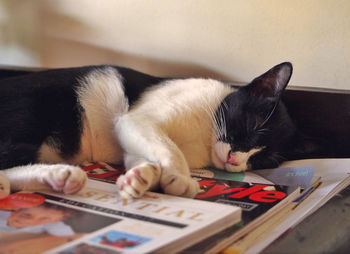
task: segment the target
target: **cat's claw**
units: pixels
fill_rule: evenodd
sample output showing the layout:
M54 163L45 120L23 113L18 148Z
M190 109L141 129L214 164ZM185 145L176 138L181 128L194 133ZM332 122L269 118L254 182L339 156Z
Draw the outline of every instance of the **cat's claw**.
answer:
M69 165L57 164L57 167L51 168L45 172L45 174L43 178L43 182L47 184L55 191L62 192L66 194L72 194L77 192L83 188L87 181L87 177L85 172L78 167Z
M121 196L125 198L138 198L142 196L147 191L156 186L159 181L160 177L161 170L158 165L148 163L144 163L127 171L124 175L120 176L117 181L117 187Z
M198 182L190 177L191 176L186 176L178 174L171 174L163 172L162 176L160 180L160 185L164 192L168 194L185 197L192 198L196 196L200 189Z

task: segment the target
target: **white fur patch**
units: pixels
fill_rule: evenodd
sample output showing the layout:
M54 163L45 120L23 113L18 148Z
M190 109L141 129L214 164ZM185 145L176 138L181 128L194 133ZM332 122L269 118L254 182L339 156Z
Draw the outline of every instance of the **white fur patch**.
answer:
M212 151L212 159L215 166L220 169L224 169L231 172L240 172L246 170L248 167L247 163L250 157L254 154L262 150L262 148L254 148L247 152L235 152L235 157L237 161L237 165L233 165L227 162L227 158L229 153L230 153L231 148L230 144L223 142L219 141L215 143L214 148Z
M10 183L6 176L1 172L0 173L0 200L6 197L10 194Z
M136 105L134 105L128 113L120 118L115 129L122 146L125 150L126 156L126 167L133 172L140 172L149 163L159 165L162 171L159 183L165 193L189 197L193 197L199 190L198 183L191 178L189 168L196 168L205 166L211 163L210 153L212 144L211 140L214 130L213 117L218 106L227 94L232 93L232 88L214 80L200 79L187 79L183 80L172 80L153 88L146 92ZM145 191L145 185L140 183L135 173L127 173L126 180L121 179L118 184L125 196L137 196ZM141 178L147 179L146 174Z
M87 160L94 161L98 160L117 163L122 161L122 151L118 143L114 130L114 125L115 119L117 119L128 111L129 104L127 99L124 95L124 88L119 73L114 69L110 67L106 67L105 69L93 71L84 78L81 82L82 86L77 92L80 103L84 109L83 124L82 146L81 153L76 156L75 161Z
M170 140L176 144L178 149L180 149L185 157L189 167L194 168L205 166L211 162L210 156L210 152L212 144L211 139L214 134L213 116L220 103L234 89L218 81L209 79L185 79L183 80L173 80L155 87L146 93L130 111L127 115L129 118L138 119L140 126L144 122L157 127L164 133L145 133L145 135L153 135L156 137L160 135L166 135ZM171 153L179 153L172 148ZM158 157L162 159L163 154L160 153ZM170 147L163 142L163 146ZM128 133L123 134L128 135Z
M33 165L19 166L4 170L3 172L10 182L11 184L11 189L16 190L25 190L32 191L43 190L47 190L51 189L56 191L60 191L66 193L74 193L80 190L85 184L87 179L86 172L77 167L71 165L61 164L55 164L51 165L45 164L35 164Z
M137 150L143 147L142 140L139 136L137 140L130 136L134 134L131 130L140 126L135 132L139 132L155 141L145 142L152 147L146 149L154 150L152 159L162 160L169 156L166 154L178 154L180 149L185 157L189 167L195 168L204 166L210 162L211 134L214 135L213 126L213 117L218 106L221 102L233 89L216 80L206 79L185 79L183 80L173 80L157 86L146 92L136 105L132 107L127 116L126 122L133 122L133 126L128 125L124 126L125 132L119 134L128 144L132 140L136 140L132 145L122 144L124 146L133 146ZM137 154L139 151L130 151L131 154ZM157 126L156 130L151 126ZM168 152L164 152L164 146ZM155 144L157 139L159 145Z

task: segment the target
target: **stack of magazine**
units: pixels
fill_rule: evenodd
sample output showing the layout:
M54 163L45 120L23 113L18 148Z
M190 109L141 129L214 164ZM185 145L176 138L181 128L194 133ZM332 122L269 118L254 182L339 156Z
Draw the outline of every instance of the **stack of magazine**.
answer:
M14 193L0 201L0 253L151 253L215 253L225 250L229 253L258 253L291 227L313 212L335 194L350 183L349 168L344 166L350 162L346 159L324 159L289 162L276 169L259 170L242 173L230 173L210 168L193 170L192 175L200 184L201 190L194 200L152 192L147 192L142 199L124 199L118 195L114 182L125 170L121 167L99 162L86 163L82 167L90 178L86 187L75 195L65 195L52 192L29 193L25 192Z

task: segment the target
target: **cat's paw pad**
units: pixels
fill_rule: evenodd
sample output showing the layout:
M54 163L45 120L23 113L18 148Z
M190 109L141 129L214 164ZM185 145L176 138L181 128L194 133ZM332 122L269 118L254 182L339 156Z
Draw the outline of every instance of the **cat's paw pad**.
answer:
M58 164L46 171L46 175L44 176L43 181L49 185L53 190L65 193L66 194L72 194L77 192L83 188L87 180L86 173L78 167L73 166L69 165Z
M2 199L6 197L10 194L10 184L8 179L7 178L7 177L0 173L0 199Z
M154 187L159 181L161 171L158 165L145 163L129 170L123 175L119 177L116 184L118 189L121 196L125 198L138 198L142 196L147 191L152 187Z
M198 182L190 177L191 176L186 176L178 174L165 174L164 171L160 181L160 185L164 192L168 194L192 198L196 196L196 195L199 191L200 190Z

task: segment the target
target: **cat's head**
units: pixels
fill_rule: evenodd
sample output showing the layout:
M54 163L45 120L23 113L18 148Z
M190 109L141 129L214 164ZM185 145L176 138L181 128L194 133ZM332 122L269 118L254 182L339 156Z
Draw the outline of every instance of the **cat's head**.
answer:
M281 96L289 81L292 74L292 64L287 62L279 64L255 79L247 85L242 87L228 95L222 102L216 112L215 119L216 126L215 130L216 134L212 150L212 161L217 168L225 169L232 172L237 172L249 169L261 168L273 166L278 166L280 160L278 153L280 149L283 149L294 134L295 128L281 100Z

